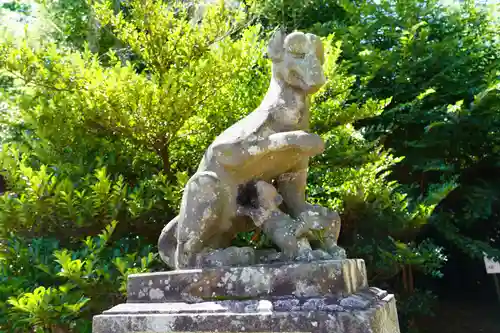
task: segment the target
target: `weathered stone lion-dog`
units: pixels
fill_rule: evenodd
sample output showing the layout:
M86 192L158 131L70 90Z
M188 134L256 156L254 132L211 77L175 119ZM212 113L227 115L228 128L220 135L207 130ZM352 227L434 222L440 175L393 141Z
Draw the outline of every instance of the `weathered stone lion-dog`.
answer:
M259 180L274 184L283 200L283 210L294 219L320 215L330 221L336 231L328 243L332 251L338 254L336 244L341 221L337 213L318 206L307 204L305 196L307 172L309 158L323 152L325 144L318 134L309 133L309 96L319 90L327 82L322 67L324 60L324 50L321 40L315 35L296 32L286 35L279 30L271 39L268 45L268 55L272 62L272 76L267 93L258 108L220 134L207 149L195 174L190 178L185 187L179 214L165 226L160 236L158 244L161 259L171 267L177 269L193 267L193 256L209 249L219 249L228 247L236 233L256 228L251 219L238 213L237 189L251 180Z

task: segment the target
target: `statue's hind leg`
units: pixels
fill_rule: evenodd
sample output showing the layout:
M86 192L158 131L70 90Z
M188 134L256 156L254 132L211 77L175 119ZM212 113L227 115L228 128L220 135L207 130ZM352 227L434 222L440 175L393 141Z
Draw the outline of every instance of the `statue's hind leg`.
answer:
M227 224L229 221L227 211L230 194L223 186L220 180L216 174L211 172L201 172L194 175L188 182L185 188L180 209L177 231L177 245L175 257L175 266L177 269L191 266L194 258L196 254L202 252L204 249L217 247L217 244L211 244L210 242L213 237L229 228Z

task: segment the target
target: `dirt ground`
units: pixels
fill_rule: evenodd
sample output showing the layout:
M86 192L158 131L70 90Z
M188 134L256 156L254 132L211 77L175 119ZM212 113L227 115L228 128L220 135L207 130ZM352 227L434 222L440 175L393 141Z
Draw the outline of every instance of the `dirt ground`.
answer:
M442 301L436 308L434 317L425 319L419 323L419 327L422 333L500 333L500 303L496 303L466 302Z

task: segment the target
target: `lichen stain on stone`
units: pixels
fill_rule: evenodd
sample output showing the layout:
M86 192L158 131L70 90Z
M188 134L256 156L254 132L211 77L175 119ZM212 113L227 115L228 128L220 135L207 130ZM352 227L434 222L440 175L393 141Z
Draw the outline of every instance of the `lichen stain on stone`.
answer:
M148 323L146 328L147 330L151 330L151 332L168 332L173 330L175 326L176 317L154 317L147 321L147 323Z
M164 294L161 289L155 288L153 288L149 290L149 298L152 300L159 300L163 298L164 298Z
M339 320L335 314L328 314L328 319L323 322L325 323L323 323L325 327L327 332L344 332L343 323Z
M242 325L241 321L236 319L232 319L234 320L231 320L231 324L234 326L239 327L237 326Z
M262 300L258 302L257 309L260 312L270 312L273 310L273 306L271 302L267 300Z
M265 274L259 270L250 267L246 267L241 270L240 280L245 286L245 290L248 294L256 291L254 290L260 290L267 287L269 293L269 287L271 283L271 274Z
M319 292L317 286L311 285L304 281L298 280L300 281L296 281L295 288L295 293L294 291L295 296L299 297L300 296L306 296L304 297L316 295Z
M233 275L229 272L226 272L221 278L221 282L225 285L229 281L232 276Z

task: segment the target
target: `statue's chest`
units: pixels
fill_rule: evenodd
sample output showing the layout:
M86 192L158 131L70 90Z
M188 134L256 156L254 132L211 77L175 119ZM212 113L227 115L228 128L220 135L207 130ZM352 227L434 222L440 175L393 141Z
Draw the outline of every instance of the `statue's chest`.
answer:
M275 132L282 132L298 130L307 130L309 126L309 109L307 103L297 99L292 100L292 102L282 103L284 101L278 101L273 108L269 110L272 120L272 126Z

